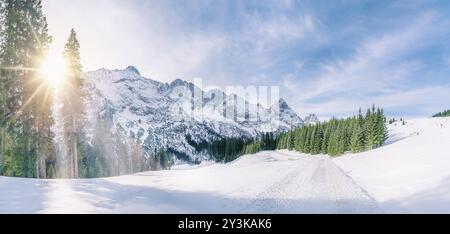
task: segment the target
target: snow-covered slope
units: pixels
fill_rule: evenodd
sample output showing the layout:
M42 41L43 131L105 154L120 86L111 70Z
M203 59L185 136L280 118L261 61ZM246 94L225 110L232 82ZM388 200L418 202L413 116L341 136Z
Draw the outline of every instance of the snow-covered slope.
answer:
M316 124L320 122L320 121L316 115L314 114L310 114L308 115L303 119L305 124Z
M387 212L411 212L434 213L439 212L450 213L450 118L410 119L404 126L400 121L389 126L390 137L386 146L369 152L341 157L334 160L340 167L381 204L381 208Z
M284 151L266 152L244 156L230 164L203 164L193 167L176 167L170 171L154 171L125 176L100 179L68 180L44 180L0 177L0 213L450 213L450 118L409 120L404 126L399 122L389 126L390 138L387 145L373 151L331 159L325 156L311 156Z
M187 161L196 162L202 161L208 157L198 152L190 143L200 143L224 137L242 137L251 138L259 136L262 132L271 131L280 132L302 125L303 121L288 105L285 101L281 100L271 108L266 108L248 103L236 95L225 95L221 90L215 90L204 92L192 84L182 80L176 80L169 84L162 83L142 77L136 68L130 66L123 70L110 70L102 69L86 73L86 84L88 96L88 110L91 129L95 128L98 120L108 121L113 130L118 127L123 128L129 138L139 139L147 156L151 155L157 150L163 148L173 152ZM250 119L249 113L254 113L255 119ZM191 140L186 140L188 135Z

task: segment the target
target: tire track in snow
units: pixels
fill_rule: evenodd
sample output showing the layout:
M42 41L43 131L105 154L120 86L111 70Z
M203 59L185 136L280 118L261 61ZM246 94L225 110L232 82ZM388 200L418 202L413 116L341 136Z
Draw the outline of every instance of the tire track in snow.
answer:
M290 198L289 194L286 190L286 185L294 184L294 183L306 178L306 176L302 176L303 172L309 167L312 161L308 161L307 163L301 164L292 171L277 182L273 184L266 190L258 194L255 198L251 200L249 205L243 210L243 213L274 213L273 211L279 210L280 207L283 206L282 204L288 203Z
M264 191L260 193L252 200L242 212L245 213L382 213L376 202L365 190L361 188L333 162L327 157L320 156L308 158L306 161L291 161L300 164L284 177ZM278 155L291 157L284 153L276 152Z

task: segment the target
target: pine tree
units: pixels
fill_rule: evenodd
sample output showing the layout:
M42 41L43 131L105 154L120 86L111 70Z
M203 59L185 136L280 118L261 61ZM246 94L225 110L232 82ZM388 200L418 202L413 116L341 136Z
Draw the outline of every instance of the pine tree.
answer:
M84 95L82 90L83 84L83 80L82 67L80 61L80 52L79 54L80 45L77 39L76 33L74 29L72 29L64 48L64 57L68 66L67 76L63 83L59 87L60 90L58 98L62 103L60 111L62 116L64 137L64 144L67 148L67 157L69 160L69 167L70 171L68 176L71 178L77 178L79 175L78 165L84 156L80 154L79 146L85 144L84 141L85 138L83 133L85 118L85 111L83 103L83 99Z
M346 134L346 125L345 121L339 121L338 127L336 133L337 137L336 135L335 152L336 153L331 156L336 156L344 154L344 153L346 150L346 138L345 140Z
M363 151L364 147L364 118L360 109L357 117L353 119L352 136L351 134L350 145L350 149L352 153L357 153Z
M286 149L292 150L295 144L293 137L292 138L292 133L290 132L288 132L286 138Z
M315 155L320 153L321 152L322 140L322 126L319 122L319 124L314 125L314 131L312 139L311 154Z
M367 111L364 123L364 127L365 145L365 149L367 150L371 150L375 147L376 137L376 124L375 107L372 107L372 109L369 108Z
M323 128L324 128L323 133L323 137L321 147L321 153L324 154L328 154L328 146L331 133L331 127L332 123L331 121L327 123L326 122Z
M328 155L333 156L339 155L338 154L338 146L339 136L337 132L338 131L333 131L332 133L331 131L329 142L327 147L327 151Z
M301 144L304 138L304 136L302 135L304 131L304 128L300 128L295 130L294 131L295 139L294 146L294 150L300 152L302 152Z

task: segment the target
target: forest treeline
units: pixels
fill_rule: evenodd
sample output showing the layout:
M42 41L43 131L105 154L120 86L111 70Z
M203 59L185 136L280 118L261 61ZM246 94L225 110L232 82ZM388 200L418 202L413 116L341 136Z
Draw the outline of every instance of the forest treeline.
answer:
M374 149L383 145L387 139L388 135L386 124L386 119L382 109L373 107L368 110L364 116L360 110L357 115L350 118L342 119L338 119L334 118L324 123L320 123L313 125L309 125L289 132L280 136L278 142L277 149L287 149L309 154L326 154L332 156L338 156L348 152L356 153Z
M358 114L352 117L343 119L332 118L331 120L321 123L306 125L275 137L273 133L264 133L261 138L250 140L235 138L227 138L212 142L205 147L213 160L220 162L230 162L245 154L253 154L258 152L267 150L286 149L313 155L320 154L324 154L332 156L338 156L348 152L356 153L378 148L384 144L388 136L386 125L386 119L383 110L374 106L368 109L364 116L360 110Z
M442 112L440 112L432 116L433 117L435 118L440 117L450 117L450 110L446 110Z

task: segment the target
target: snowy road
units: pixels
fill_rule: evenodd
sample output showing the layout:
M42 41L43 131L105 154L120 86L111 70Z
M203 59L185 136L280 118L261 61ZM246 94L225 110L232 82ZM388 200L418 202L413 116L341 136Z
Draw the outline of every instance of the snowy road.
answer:
M272 185L268 189L257 195L253 202L249 205L248 210L251 213L381 213L374 199L372 198L327 157L309 158L305 163L301 163L287 175ZM289 156L282 152L276 152L280 155Z
M377 213L381 212L374 200L327 157L308 157L293 153L284 152L263 152L256 155L246 156L233 163L224 165L212 165L199 168L156 172L147 172L134 175L103 179L77 180L35 180L0 177L0 213L224 213Z

